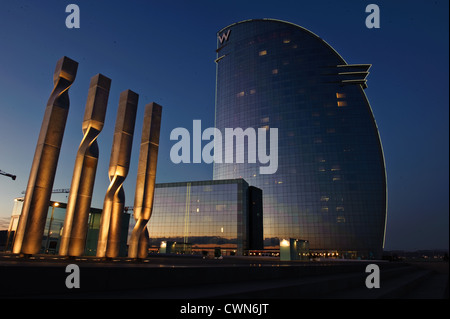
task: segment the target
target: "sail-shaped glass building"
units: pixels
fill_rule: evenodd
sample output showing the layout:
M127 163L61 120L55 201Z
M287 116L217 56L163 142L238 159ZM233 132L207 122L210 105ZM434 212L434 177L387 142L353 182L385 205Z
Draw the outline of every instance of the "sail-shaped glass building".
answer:
M260 174L261 163L214 163L214 179L244 178L248 183L263 190L264 224L264 243L266 248L277 248L281 239L295 238L309 241L311 252L346 257L377 258L381 256L384 240L387 211L387 193L385 163L378 129L368 100L364 91L370 64L348 64L329 44L307 29L287 22L269 19L259 19L239 22L226 27L217 33L217 55L215 127L224 132L225 128L265 128L268 134L270 128L278 128L278 168L274 174Z

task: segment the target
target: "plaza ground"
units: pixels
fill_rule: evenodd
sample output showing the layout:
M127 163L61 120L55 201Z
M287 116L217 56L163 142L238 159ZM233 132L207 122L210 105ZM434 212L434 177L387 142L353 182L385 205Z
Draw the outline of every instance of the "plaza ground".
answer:
M48 255L36 255L25 257L12 254L0 254L0 298L16 298L134 299L215 299L219 298L246 299L399 299L448 299L448 262L400 262L344 260L302 261L281 261L277 258L267 257L225 257L221 259L207 259L191 256L151 256L143 260L134 260L126 258L103 260L93 257L83 257L70 259ZM380 289L368 289L364 283L369 274L365 271L367 264L377 264L380 269ZM65 284L68 274L65 269L68 264L77 264L80 270L80 288L68 289Z

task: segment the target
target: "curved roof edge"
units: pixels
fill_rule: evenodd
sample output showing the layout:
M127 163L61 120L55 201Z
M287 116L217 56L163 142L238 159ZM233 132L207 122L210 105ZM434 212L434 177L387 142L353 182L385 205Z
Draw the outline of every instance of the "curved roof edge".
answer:
M286 24L291 25L305 31L321 41L333 51L345 64L348 64L342 56L328 43L316 34L313 32L299 25L286 21L278 19L268 18L261 18L257 19L248 19L233 23L223 28L217 32L217 34L221 33L224 30L228 28L238 24L256 21L268 21L282 23Z

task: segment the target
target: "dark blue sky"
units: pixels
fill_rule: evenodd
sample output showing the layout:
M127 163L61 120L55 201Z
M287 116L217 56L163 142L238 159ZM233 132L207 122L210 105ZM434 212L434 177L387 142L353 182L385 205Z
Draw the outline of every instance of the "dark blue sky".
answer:
M174 142L169 139L170 132L177 127L191 128L193 119L201 119L203 128L214 126L216 32L231 23L253 18L274 18L298 24L317 34L339 52L348 63L372 63L366 91L378 125L385 153L388 177L388 217L385 249L448 249L449 233L449 30L449 1L363 1L359 0L331 1L194 1L76 1L1 1L0 11L0 169L18 176L16 181L0 175L0 229L9 218L13 205L13 198L20 196L26 185L46 103L52 88L52 76L56 61L65 55L79 62L78 75L69 92L71 104L54 188L69 188L77 149L82 136L81 126L90 78L98 72L112 78L112 84L105 127L99 137L100 157L92 205L101 208L108 181L107 172L118 100L121 91L131 89L140 95L138 118L136 126L131 169L124 186L127 206L133 205L142 116L145 104L154 101L163 106L163 111L157 182L212 179L212 165L200 164L176 165L170 162L169 151ZM365 8L368 3L377 3L381 13L381 29L367 29ZM65 7L71 3L79 4L81 14L80 29L67 29ZM66 194L54 194L54 200L66 200Z

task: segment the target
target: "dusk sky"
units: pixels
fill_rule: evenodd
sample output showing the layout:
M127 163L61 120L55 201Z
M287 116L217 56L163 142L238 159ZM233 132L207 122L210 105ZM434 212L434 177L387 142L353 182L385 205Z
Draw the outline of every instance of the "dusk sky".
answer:
M109 183L107 174L119 95L128 88L140 94L130 171L124 185L127 206L133 205L144 105L153 101L163 106L162 123L157 175L157 183L212 179L212 164L172 164L169 153L175 142L170 140L170 131L181 126L192 132L192 120L202 120L202 129L214 127L216 32L233 23L249 19L270 18L288 21L306 28L324 39L350 64L372 63L366 90L380 133L385 155L388 181L388 204L386 250L449 249L449 1L383 1L379 0L307 1L252 1L234 0L224 1L198 0L180 1L90 1L84 0L62 1L0 1L0 170L16 175L17 180L0 175L0 229L7 229L15 198L25 191L46 104L53 87L52 77L56 62L65 55L79 63L77 77L69 91L70 109L53 188L69 188L77 149L82 137L81 127L90 79L99 72L112 79L105 125L98 139L100 154L92 206L102 208L104 196ZM80 29L67 29L65 7L72 2L80 7ZM380 29L366 28L366 5L376 3L380 9ZM67 201L67 194L53 194L52 200Z

